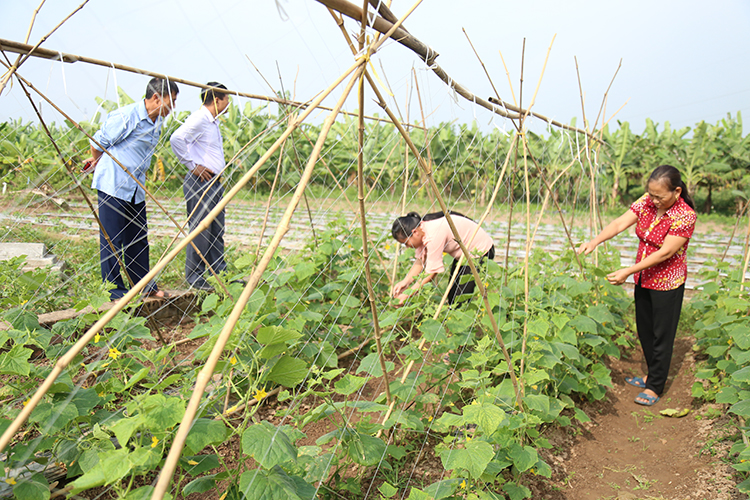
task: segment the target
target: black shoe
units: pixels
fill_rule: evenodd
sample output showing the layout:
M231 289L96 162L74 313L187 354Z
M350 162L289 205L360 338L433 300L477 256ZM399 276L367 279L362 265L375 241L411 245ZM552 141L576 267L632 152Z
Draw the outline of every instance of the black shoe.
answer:
M214 287L212 286L208 283L204 281L205 282L198 282L190 284L190 287L195 290L201 291L212 292L214 291Z

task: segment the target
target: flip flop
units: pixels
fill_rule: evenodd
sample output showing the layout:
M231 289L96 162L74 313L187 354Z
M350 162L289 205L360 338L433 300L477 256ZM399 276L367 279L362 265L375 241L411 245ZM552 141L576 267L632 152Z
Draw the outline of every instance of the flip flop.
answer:
M629 377L625 378L625 383L641 388L645 388L646 384L642 377Z
M635 398L634 403L645 406L652 406L659 401L660 397L656 396L651 396L645 393L646 392L642 392ZM645 400L645 402L638 400Z

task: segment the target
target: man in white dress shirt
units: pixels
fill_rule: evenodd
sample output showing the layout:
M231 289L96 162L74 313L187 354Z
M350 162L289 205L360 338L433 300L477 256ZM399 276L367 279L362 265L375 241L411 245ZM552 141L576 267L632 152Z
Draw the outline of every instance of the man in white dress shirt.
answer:
M173 134L170 140L172 148L179 161L188 168L183 185L189 219L190 231L194 230L223 197L223 188L220 177L226 165L223 150L223 140L219 129L218 116L227 109L230 99L225 86L216 82L208 82L209 88L201 90L201 99L203 104L200 109L192 113L184 123ZM226 268L224 257L224 235L225 217L223 209L213 222L193 242L216 273L223 272ZM213 287L204 279L205 264L190 244L186 249L186 262L185 269L186 281L194 288L201 290L212 291Z

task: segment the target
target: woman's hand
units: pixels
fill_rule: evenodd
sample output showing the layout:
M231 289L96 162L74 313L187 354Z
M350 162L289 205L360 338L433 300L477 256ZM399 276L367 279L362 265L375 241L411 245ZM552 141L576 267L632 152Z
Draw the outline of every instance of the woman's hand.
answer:
M608 273L607 278L610 284L615 285L622 285L626 280L632 273L630 272L629 268L625 268L609 274Z
M409 298L409 295L402 293L395 296L396 301L397 299L398 301L397 307L399 307L403 305L405 301Z
M412 279L405 278L394 285L392 291L392 297L397 298L401 295L403 295L402 292L412 283Z
M592 239L591 241L583 243L578 247L577 252L579 254L584 253L582 254L587 255L593 251L597 246L597 245Z

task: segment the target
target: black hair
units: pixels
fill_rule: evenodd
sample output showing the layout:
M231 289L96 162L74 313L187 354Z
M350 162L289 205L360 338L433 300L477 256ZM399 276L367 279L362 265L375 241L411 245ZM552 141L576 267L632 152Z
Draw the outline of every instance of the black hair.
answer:
M661 165L652 172L648 180L648 184L652 181L663 182L666 188L673 192L677 187L681 187L681 196L688 205L695 211L695 205L693 200L689 193L686 185L682 179L678 169L670 165Z
M393 222L392 229L392 237L398 241L402 241L408 238L421 222L434 220L445 217L445 213L441 211L438 212L430 213L422 217L416 212L410 212L406 215L398 218ZM471 220L470 218L458 212L450 210L449 213L454 216L459 216Z
M202 89L200 93L202 104L206 105L212 103L216 99L223 100L223 96L227 95L227 92L221 92L221 90L227 91L226 86L218 82L209 82L205 85L212 88L206 88Z
M152 78L147 85L145 97L146 99L150 99L153 95L157 94L163 97L168 94L174 97L180 92L175 82L159 78Z

